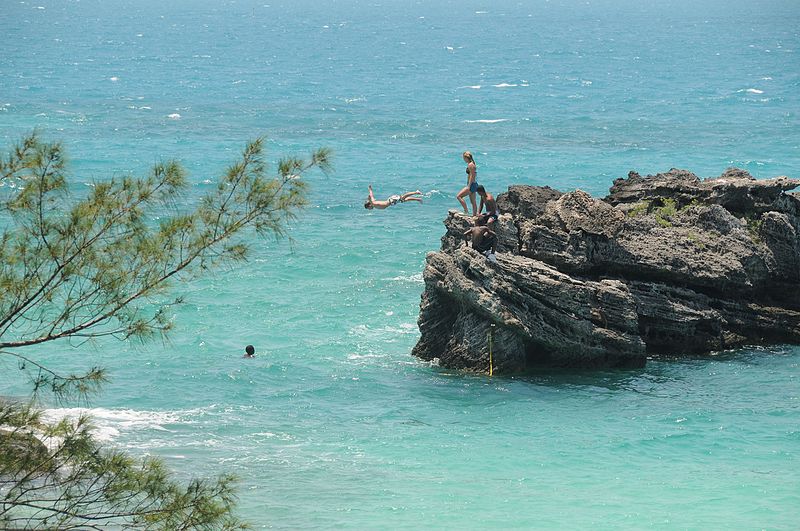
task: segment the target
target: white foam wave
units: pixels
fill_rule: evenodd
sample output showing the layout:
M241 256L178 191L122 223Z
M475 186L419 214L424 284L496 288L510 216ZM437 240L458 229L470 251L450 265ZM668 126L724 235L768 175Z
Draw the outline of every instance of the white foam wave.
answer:
M367 337L375 339L383 339L387 336L391 337L397 335L418 334L418 328L416 323L402 323L398 326L393 326L377 327L373 328L366 324L357 325L349 330L349 334L358 337Z
M348 360L372 359L380 358L384 358L385 356L384 355L374 354L349 354L347 357Z
M115 76L113 76L109 78L110 81L115 82L119 81L119 77Z
M746 92L754 94L763 94L764 91L759 89L751 88L750 88L746 90Z
M422 272L407 276L398 276L386 279L384 280L403 282L421 283L424 282L423 277Z
M178 113L172 113L167 116L167 118L175 120L177 120L181 118L181 115Z
M502 83L498 84L492 86L494 87L497 88L503 88L516 87L519 85L515 84Z
M382 330L395 334L414 334L418 333L418 328L416 323L401 323L399 327L395 327L387 326Z
M482 88L481 85L474 85L470 86L465 86L457 87L460 89L469 89L478 90Z
M74 419L82 415L86 415L90 417L94 426L93 435L98 441L108 441L114 439L123 431L138 429L143 429L163 431L170 431L163 426L184 421L187 416L197 413L201 409L182 411L140 411L128 409L90 408L55 408L44 410L44 419L55 422L65 418Z
M491 124L505 122L510 121L507 119L481 119L477 120L464 120L465 123L480 123Z

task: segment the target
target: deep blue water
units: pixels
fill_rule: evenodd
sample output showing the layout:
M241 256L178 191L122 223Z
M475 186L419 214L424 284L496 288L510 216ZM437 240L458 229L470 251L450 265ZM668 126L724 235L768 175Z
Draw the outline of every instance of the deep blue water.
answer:
M270 161L325 145L335 150L336 174L311 176L311 205L290 228L293 243L255 240L250 262L185 286L189 303L178 311L170 342L142 346L105 342L79 349L41 348L36 354L58 367L107 366L114 380L92 404L101 437L135 452L162 455L181 475L235 472L241 477L241 514L258 526L372 528L794 528L800 520L800 419L799 348L746 349L707 357L653 361L643 370L488 379L444 371L412 358L425 253L438 248L444 218L465 178L461 151L474 152L481 182L493 193L519 182L604 195L613 180L634 169L645 175L679 166L706 178L735 165L760 178L800 174L800 8L796 1L707 2L553 1L252 2L83 0L0 2L0 142L5 147L33 128L68 147L76 186L113 175L144 174L155 161L176 157L190 170L195 199L253 137L266 134ZM361 206L370 182L379 197L420 188L426 201L368 213ZM8 366L0 394L24 389L17 372ZM257 360L239 358L246 343L256 345Z

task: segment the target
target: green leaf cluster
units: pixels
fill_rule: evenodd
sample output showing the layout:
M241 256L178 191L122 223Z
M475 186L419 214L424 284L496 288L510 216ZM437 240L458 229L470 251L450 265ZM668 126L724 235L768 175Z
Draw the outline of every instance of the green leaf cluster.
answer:
M671 198L665 198L661 200L663 205L654 210L654 215L657 223L663 227L671 227L672 225L671 218L677 214L678 210L676 201Z
M764 242L761 237L761 227L763 223L763 218L756 214L756 215L745 216L745 221L749 237L753 243L759 245Z
M639 217L647 214L649 210L650 205L650 201L643 201L636 203L628 210L627 215L632 218Z

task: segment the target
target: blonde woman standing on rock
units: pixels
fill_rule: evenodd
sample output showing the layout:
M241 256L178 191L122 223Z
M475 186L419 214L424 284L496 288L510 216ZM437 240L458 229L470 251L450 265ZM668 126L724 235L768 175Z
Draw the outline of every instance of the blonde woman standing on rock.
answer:
M472 216L477 216L477 207L475 195L478 186L477 179L477 171L475 162L473 156L470 151L465 151L462 155L463 160L467 163L466 173L467 175L467 185L458 193L456 197L463 208L465 214L469 214L464 197L469 194L472 210Z

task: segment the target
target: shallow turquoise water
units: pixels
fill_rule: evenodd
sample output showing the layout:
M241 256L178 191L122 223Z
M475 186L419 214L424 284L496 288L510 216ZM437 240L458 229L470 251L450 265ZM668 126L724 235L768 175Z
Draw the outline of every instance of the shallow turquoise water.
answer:
M325 145L336 150L336 174L312 176L312 205L291 228L292 242L257 241L249 263L187 286L188 304L176 314L177 329L168 344L130 345L109 342L71 352L63 346L44 348L39 355L58 366L104 364L115 379L92 405L100 436L135 452L160 454L182 474L234 471L241 477L241 513L258 526L376 528L549 528L554 527L793 528L800 519L800 419L799 348L749 349L702 358L651 361L645 370L491 378L447 372L412 358L425 253L438 247L444 217L464 179L461 150L475 152L481 182L497 193L512 183L546 184L564 190L581 188L600 195L631 168L646 174L679 166L709 177L734 164L762 178L785 174L797 177L800 166L800 8L796 2L672 2L646 7L633 2L336 2L136 2L80 1L5 3L0 15L0 138L5 146L33 127L67 145L79 183L127 172L143 174L154 161L172 156L184 161L200 194L250 138L266 133L271 159ZM379 196L420 188L427 202L367 213L361 205L369 182ZM4 394L24 388L12 366L0 382ZM239 358L246 343L256 345L257 360Z

